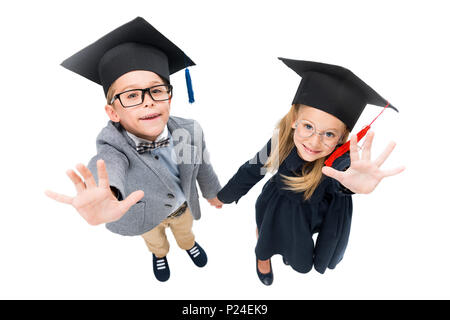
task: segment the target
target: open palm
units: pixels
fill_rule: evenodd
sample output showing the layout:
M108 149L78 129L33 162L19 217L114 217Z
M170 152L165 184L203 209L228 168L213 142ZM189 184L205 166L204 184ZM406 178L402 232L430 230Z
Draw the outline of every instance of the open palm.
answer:
M322 167L322 173L335 179L348 189L355 193L367 194L372 192L383 178L395 175L403 171L405 168L404 166L388 170L381 170L380 167L389 156L395 147L395 143L391 142L375 161L371 161L371 148L374 134L371 130L367 135L363 148L361 158L359 154L356 137L354 134L350 140L350 159L351 163L349 168L345 171L340 171L330 167Z
M98 183L98 187L92 174L87 167L81 164L77 165L76 167L83 177L85 182L72 170L68 170L67 174L74 184L78 194L74 197L59 194L48 190L44 193L49 197L59 202L72 205L87 222L92 225L97 225L102 223L106 223L118 220L128 211L130 207L140 200L144 196L144 192L140 190L131 193L127 198L122 201L118 201L111 191L105 164L103 160L97 160Z

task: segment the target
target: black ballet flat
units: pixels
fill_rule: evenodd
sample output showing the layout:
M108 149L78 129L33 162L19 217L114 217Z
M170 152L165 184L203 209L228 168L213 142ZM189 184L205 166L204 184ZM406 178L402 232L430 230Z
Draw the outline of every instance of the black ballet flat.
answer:
M256 268L257 274L260 280L264 285L269 286L273 283L273 272L271 262L270 260L270 272L264 274L259 271L258 266L258 258L256 258Z
M290 265L288 260L283 256L282 259L284 264L286 265Z

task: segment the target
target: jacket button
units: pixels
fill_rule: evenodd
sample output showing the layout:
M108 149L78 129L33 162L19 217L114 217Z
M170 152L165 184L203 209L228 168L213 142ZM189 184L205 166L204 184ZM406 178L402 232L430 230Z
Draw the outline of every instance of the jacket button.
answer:
M174 199L174 195L170 193L166 195L168 196L167 197L172 199L173 197Z
M165 204L166 207L171 207L173 206L169 204Z

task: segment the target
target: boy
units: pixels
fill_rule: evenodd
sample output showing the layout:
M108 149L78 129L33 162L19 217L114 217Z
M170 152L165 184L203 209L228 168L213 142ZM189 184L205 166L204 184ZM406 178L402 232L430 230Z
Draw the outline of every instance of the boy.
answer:
M166 256L170 248L165 233L165 228L170 227L179 246L186 251L197 266L202 268L207 262L206 253L195 240L192 230L193 218L200 219L200 209L196 184L197 179L203 195L214 206L221 207L214 198L221 187L217 177L209 162L201 128L196 121L169 116L172 91L168 75L195 64L189 57L142 18L137 18L109 33L63 62L62 66L102 85L107 99L105 110L111 120L97 138L97 154L89 163L87 168L80 164L76 166L84 181L71 169L67 173L77 189L77 196L73 198L46 190L47 195L54 200L72 205L89 224L96 225L104 223L109 230L118 234L132 236L139 235L143 237L148 248L153 254L153 268L155 276L159 281L168 281L170 272Z

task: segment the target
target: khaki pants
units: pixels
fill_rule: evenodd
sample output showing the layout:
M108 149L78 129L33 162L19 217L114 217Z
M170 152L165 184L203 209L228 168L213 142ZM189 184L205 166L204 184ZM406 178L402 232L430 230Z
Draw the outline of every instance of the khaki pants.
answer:
M192 231L193 221L193 217L188 207L185 212L181 216L169 218L167 218L161 222L158 226L146 233L142 234L142 235L148 248L157 258L161 258L167 255L169 251L169 243L166 236L165 228L170 227L179 247L184 250L189 250L195 245L195 238Z

